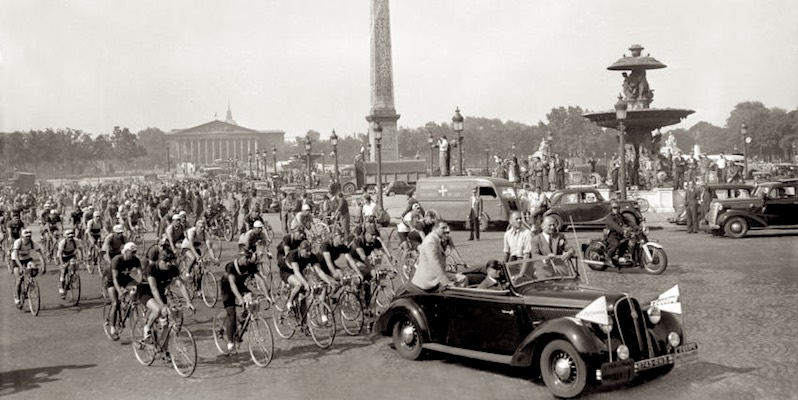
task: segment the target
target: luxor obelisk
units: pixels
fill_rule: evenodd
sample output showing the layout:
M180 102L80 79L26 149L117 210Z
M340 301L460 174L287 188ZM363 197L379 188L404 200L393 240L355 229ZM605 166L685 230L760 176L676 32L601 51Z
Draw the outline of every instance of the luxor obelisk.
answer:
M369 123L369 141L371 149L375 149L375 139L372 127L374 122L378 122L382 127L381 152L382 160L399 160L399 154L397 122L400 116L395 111L392 73L392 55L390 31L390 23L389 0L372 0L371 25L371 72L370 76L371 90L371 107L370 114L365 118ZM376 161L376 151L370 151L370 161Z

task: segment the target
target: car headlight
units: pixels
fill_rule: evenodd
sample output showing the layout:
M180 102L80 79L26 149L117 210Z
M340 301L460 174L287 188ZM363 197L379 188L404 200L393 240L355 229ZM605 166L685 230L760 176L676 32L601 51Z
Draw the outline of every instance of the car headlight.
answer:
M625 360L629 358L629 350L627 346L622 344L616 349L616 353L619 360Z
M651 306L647 311L648 317L651 323L653 324L657 324L660 322L661 318L661 313L660 309L656 306Z
M672 347L674 348L680 345L680 338L678 334L674 332L672 332L668 334L668 341L671 346Z
M601 329L605 334L609 335L612 330L613 326L613 325L612 321L609 321L609 324L600 324Z

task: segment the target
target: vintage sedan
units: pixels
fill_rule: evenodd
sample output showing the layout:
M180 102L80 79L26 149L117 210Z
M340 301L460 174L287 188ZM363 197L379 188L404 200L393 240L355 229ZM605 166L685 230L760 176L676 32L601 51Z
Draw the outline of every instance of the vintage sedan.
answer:
M607 201L595 188L571 188L560 190L553 193L550 198L551 207L543 215L554 217L560 230L571 225L578 227L604 227L606 217L610 212L611 201ZM618 200L622 215L639 226L644 219L637 201L631 200Z
M725 183L723 184L711 184L707 185L707 190L709 190L711 199L714 200L718 199L721 200L737 198L739 197L746 198L750 197L753 190L753 186L748 184L740 183ZM687 220L686 209L682 207L674 216L668 218L668 222L678 225L687 225ZM705 219L700 222L705 222Z
M467 288L451 288L435 293L402 289L375 323L373 332L392 337L394 347L401 357L416 360L426 351L435 351L530 369L530 378L540 378L555 396L565 398L578 396L589 387L624 383L642 375L651 377L669 372L677 361L682 362L697 355L698 344L686 342L679 316L681 309L677 285L666 291L657 299L642 303L626 294L609 292L584 285L578 273L571 266L546 264L542 262L516 261L504 265L503 276L514 276L513 282L503 282L498 290Z

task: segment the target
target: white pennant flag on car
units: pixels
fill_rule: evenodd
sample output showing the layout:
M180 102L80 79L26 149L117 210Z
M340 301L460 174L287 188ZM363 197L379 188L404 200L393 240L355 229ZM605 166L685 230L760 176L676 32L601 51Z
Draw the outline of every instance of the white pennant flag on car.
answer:
M672 313L678 314L682 314L682 309L681 304L679 299L680 293L678 284L659 295L657 299L651 301L651 306L657 306L660 310Z
M576 314L576 318L586 321L592 322L605 325L609 325L609 317L607 311L607 302L605 296L601 296L592 302Z

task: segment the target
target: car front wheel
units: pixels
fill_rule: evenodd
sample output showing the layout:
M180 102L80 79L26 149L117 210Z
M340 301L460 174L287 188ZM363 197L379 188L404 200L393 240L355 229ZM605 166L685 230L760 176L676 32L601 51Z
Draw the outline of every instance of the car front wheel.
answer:
M572 398L580 395L585 389L587 382L587 369L586 364L572 344L564 340L554 340L546 345L540 357L540 369L543 380L547 387L554 396L562 398Z
M393 343L396 350L401 357L410 360L415 360L421 357L423 340L421 335L421 331L416 323L407 317L403 317L393 325Z
M741 238L745 236L749 228L748 223L744 218L740 217L731 217L724 225L724 231L725 235L734 238Z

